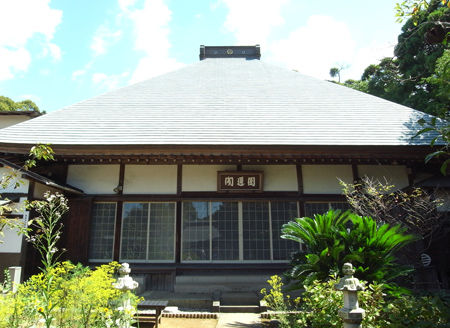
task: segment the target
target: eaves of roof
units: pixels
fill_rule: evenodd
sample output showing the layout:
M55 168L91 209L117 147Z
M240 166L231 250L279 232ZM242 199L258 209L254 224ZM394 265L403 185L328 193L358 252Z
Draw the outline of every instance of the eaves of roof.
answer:
M7 160L0 158L0 164L4 166L9 167L22 173L24 177L31 180L36 181L45 185L62 191L80 195L85 193L82 190L65 184L60 184L48 178L31 171L25 170L21 167Z

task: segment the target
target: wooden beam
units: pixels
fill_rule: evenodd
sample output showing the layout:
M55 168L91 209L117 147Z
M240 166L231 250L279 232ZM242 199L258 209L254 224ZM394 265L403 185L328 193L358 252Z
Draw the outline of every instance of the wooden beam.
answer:
M296 166L297 181L298 187L298 193L299 195L303 195L304 191L303 181L302 166L301 164L297 165Z
M181 242L182 220L182 203L181 199L182 191L182 165L178 163L177 170L177 197L179 197L176 203L176 227L175 236L176 240L175 245L175 262L180 264L181 260Z
M114 236L114 240L113 261L119 261L120 257L120 251L121 233L122 221L123 205L123 201L122 200L118 201L117 200L116 209L115 232ZM118 197L123 197L124 182L125 170L125 164L121 162L119 172L118 187L117 191Z
M360 178L359 174L358 165L354 164L352 164L352 169L353 183L357 183L358 182Z
M345 200L344 196L340 194L307 194L299 195L298 192L268 192L262 193L242 194L207 192L184 192L180 195L182 196L162 194L157 194L120 195L88 195L85 197L93 197L94 201L119 202L123 201L128 202L148 202L153 201L170 202L203 200L226 201L257 201L278 200L295 201L299 200L304 201L340 201Z
M175 239L176 237L175 250L175 262L180 264L181 260L181 242L182 222L182 203L181 201L177 201L176 206L176 232Z
M108 145L55 145L51 145L59 159L62 156L105 156L105 158L111 157L130 156L138 157L143 156L161 156L169 162L179 156L230 156L241 156L240 161L244 164L248 156L257 157L261 155L268 156L275 158L284 159L288 156L298 158L329 158L335 160L342 158L363 159L368 159L372 158L398 160L403 158L412 160L415 159L422 159L430 150L430 146L324 146L316 146L300 145L296 146L280 145L272 145L268 146L260 145ZM16 144L0 143L0 151L8 155L15 154L28 154L29 150L33 145L31 144Z
M122 163L120 165L119 173L118 188L117 193L118 195L122 195L123 194L124 184L125 169L125 165L126 164Z
M178 164L177 167L177 195L180 196L181 196L182 190L182 175L183 177L182 168L182 164Z
M121 233L122 221L123 203L122 201L118 201L116 207L116 213L115 228L114 241L113 260L115 261L119 261L120 257L120 241Z

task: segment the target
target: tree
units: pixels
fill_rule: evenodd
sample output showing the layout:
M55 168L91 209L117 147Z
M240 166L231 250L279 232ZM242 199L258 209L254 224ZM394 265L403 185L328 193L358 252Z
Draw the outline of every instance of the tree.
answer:
M407 106L435 115L439 115L447 111L450 106L448 96L444 100L440 94L441 90L440 85L446 82L441 79L430 80L429 78L436 75L437 65L441 65L446 66L449 60L445 53L445 49L449 49L447 42L433 43L427 42L427 34L436 26L441 26L440 24L449 24L450 18L450 8L443 5L440 1L432 0L425 9L416 11L415 15L407 21L402 28L402 32L398 38L398 43L395 49L395 54L397 58L398 68L404 81L405 93L404 97L401 103Z
M336 67L332 67L334 68L331 68L329 73L332 78L338 77L338 83L340 83L340 73L341 69Z
M415 25L419 25L417 20L420 12L427 9L434 0L405 0L400 3L396 3L395 9L396 11L397 22L401 23L406 18L411 18L415 21ZM440 0L443 6L446 6L450 8L450 0Z
M391 225L396 225L400 224L408 229L409 232L422 237L424 239L431 239L432 235L440 228L440 215L435 209L441 204L441 200L435 195L420 188L414 188L408 191L400 190L395 190L395 186L379 180L367 177L363 177L359 182L352 184L339 181L343 187L343 193L348 203L354 212L362 216L370 216L379 223L387 223Z
M400 104L406 96L407 98L407 91L405 87L405 82L399 69L397 60L393 58L387 57L381 60L379 64L368 66L364 71L360 80L367 83L367 93L395 102Z
M369 93L368 90L368 83L367 81L348 79L350 80L346 80L342 85L362 92Z
M436 144L440 144L437 150L430 153L425 157L425 163L429 162L432 158L443 158L440 170L443 175L447 175L448 167L450 163L450 115L448 112L443 115L441 120L438 120L438 118L434 117L428 121L424 119L420 119L418 122L422 129L418 131L414 138L430 131L434 132L436 136L432 140L430 145L433 147Z
M397 15L402 20L408 18L402 28L402 32L398 38L398 43L395 49L395 57L382 59L380 63L371 65L366 68L360 81L346 81L344 85L433 115L442 116L450 109L450 93L449 78L450 56L448 50L447 36L450 29L450 1L440 1L436 0L424 1L408 0L396 5Z
M33 101L29 100L25 100L18 102L16 102L9 98L4 96L0 96L0 111L32 111L36 112L41 113L40 109L39 108Z

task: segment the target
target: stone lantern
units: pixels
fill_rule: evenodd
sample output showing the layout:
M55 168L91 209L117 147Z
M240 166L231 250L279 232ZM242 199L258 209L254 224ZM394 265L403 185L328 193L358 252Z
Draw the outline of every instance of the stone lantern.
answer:
M357 278L354 278L353 275L355 271L351 263L345 263L342 270L344 275L340 280L335 286L335 289L343 292L344 300L344 307L339 310L338 314L343 320L344 324L344 328L360 328L362 327L361 323L365 314L365 310L359 308L357 293L360 290L364 290L364 288Z
M131 271L128 263L123 263L120 268L119 271L120 276L117 280L117 282L113 284L113 287L119 290L123 293L133 290L137 288L139 284L129 275ZM122 307L119 307L118 310L126 312L131 312L134 310L132 306L129 298L125 298ZM128 328L132 327L129 321L125 319L125 321L116 322L118 328Z

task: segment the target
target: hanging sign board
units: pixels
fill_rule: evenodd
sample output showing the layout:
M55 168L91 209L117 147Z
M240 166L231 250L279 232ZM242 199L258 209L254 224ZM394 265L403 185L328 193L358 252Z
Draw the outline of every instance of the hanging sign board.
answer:
M263 172L247 171L219 171L218 174L218 192L263 192Z

